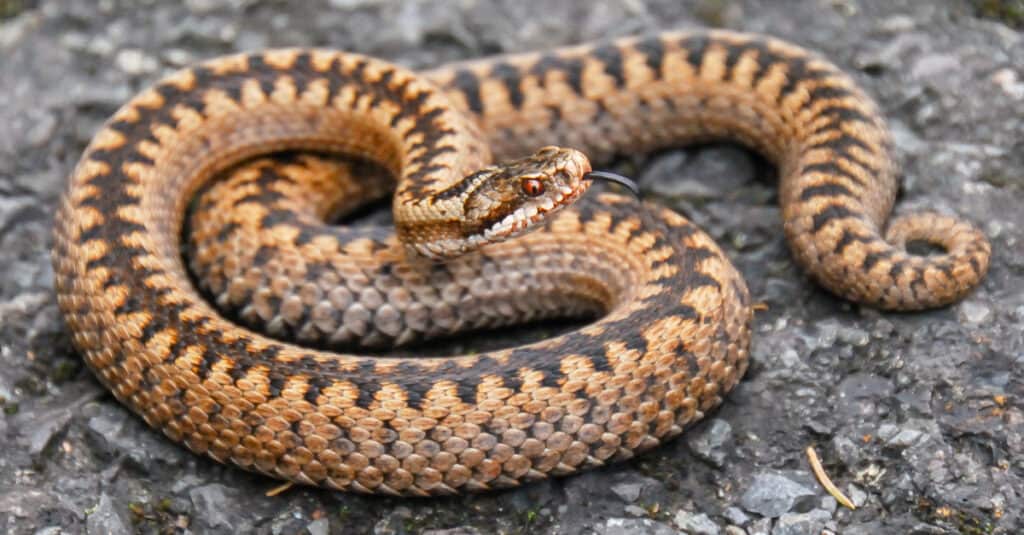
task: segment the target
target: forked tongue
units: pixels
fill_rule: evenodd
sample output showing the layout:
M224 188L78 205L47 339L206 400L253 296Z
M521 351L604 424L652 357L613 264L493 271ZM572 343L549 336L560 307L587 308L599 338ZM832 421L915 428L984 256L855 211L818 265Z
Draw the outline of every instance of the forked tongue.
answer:
M640 198L640 188L634 181L624 176L609 172L601 171L590 171L583 176L584 179L597 180L601 180L617 184L623 187L639 200Z

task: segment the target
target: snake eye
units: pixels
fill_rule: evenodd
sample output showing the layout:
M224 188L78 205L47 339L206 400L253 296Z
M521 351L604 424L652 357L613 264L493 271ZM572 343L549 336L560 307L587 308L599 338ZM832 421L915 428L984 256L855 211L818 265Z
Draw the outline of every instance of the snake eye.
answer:
M522 192L531 197L535 197L544 193L545 188L543 183L541 180L534 178L527 178L522 180L521 185Z

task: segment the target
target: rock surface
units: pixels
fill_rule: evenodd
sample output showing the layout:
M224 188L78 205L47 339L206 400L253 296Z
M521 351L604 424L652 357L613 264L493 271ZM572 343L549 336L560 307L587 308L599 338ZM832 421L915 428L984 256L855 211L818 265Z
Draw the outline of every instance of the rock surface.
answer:
M1024 528L1024 205L1024 35L998 10L972 8L974 2L893 0L887 2L710 0L687 3L665 0L547 2L350 0L291 2L264 0L113 1L43 0L0 3L0 313L0 531L12 533L165 532L350 533L645 533L703 532L754 533L1016 533ZM752 369L724 406L694 434L632 461L573 478L544 482L507 492L431 501L406 501L294 488L272 498L263 495L279 483L199 458L152 432L102 390L72 350L52 296L52 271L49 264L50 218L65 178L100 123L131 95L169 70L199 59L235 51L287 45L329 46L378 55L418 68L495 52L548 48L603 37L703 25L772 33L820 51L845 69L877 99L891 122L905 170L900 208L957 212L979 223L993 242L993 266L983 286L960 305L921 314L885 314L839 301L815 286L794 266L782 239L770 167L731 145L675 151L620 163L666 203L688 214L722 244L746 276L756 300L769 306L756 319ZM764 484L762 474L779 474L813 494L769 510L745 498ZM803 451L814 444L832 478L859 503L857 511L834 506L811 476Z

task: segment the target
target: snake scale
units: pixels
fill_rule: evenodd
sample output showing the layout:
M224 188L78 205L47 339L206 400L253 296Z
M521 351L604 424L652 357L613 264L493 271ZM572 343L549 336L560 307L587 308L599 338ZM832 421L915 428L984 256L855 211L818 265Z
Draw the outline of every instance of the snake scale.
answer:
M898 189L891 141L875 104L831 63L799 47L767 37L720 30L664 34L456 64L420 73L357 54L315 49L287 49L217 58L169 76L122 107L96 135L77 166L56 215L54 261L58 301L77 348L100 381L153 428L211 458L291 481L343 490L398 495L436 495L501 488L627 459L678 434L718 404L746 369L752 312L745 282L709 237L673 211L611 193L582 195L592 181L590 159L717 139L734 140L761 152L778 166L784 232L796 261L822 285L842 298L884 309L909 310L940 306L960 299L987 271L990 247L977 228L949 216L921 212L887 221ZM477 329L561 316L594 317L596 321L555 338L497 351L449 357L368 357L360 348L385 347ZM325 222L393 191L394 229L337 226ZM944 253L911 255L905 244L930 241Z

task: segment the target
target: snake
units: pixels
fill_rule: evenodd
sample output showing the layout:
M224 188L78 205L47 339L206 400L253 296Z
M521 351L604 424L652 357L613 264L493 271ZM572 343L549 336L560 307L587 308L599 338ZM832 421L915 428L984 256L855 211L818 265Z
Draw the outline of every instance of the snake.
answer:
M125 103L94 136L71 175L55 216L53 258L57 300L74 346L100 382L151 427L200 455L284 480L345 491L402 496L431 496L506 488L629 459L680 434L720 404L748 368L753 304L744 279L712 239L683 216L665 207L591 185L609 177L591 167L614 157L718 140L744 144L777 166L783 232L794 260L819 284L840 298L883 310L917 310L955 303L980 283L989 265L990 245L979 228L953 215L926 211L890 217L899 187L894 144L876 103L846 74L820 55L774 37L721 30L695 30L616 39L548 51L475 59L418 72L373 57L328 49L277 49L219 57L173 73ZM457 355L417 354L416 342L555 317L584 318L584 323L557 336L512 347ZM379 226L346 224L343 219L375 199L389 201L393 223ZM415 348L406 355L386 352L398 346Z

